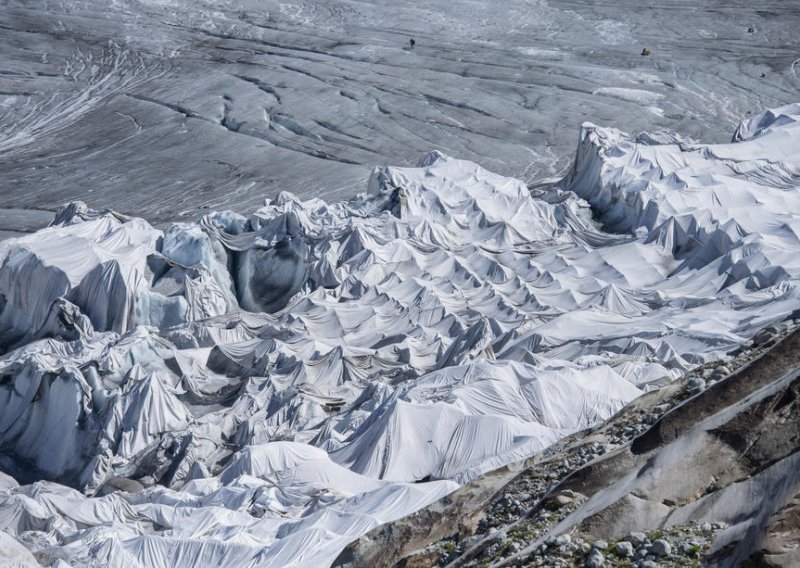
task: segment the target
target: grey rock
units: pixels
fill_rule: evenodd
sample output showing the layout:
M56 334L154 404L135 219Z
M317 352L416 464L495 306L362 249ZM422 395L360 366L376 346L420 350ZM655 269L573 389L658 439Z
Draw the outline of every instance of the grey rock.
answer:
M119 491L127 493L134 493L144 489L144 485L137 481L122 477L113 477L104 483L98 493L101 496L107 495L111 493Z
M663 539L656 539L650 547L650 552L656 556L661 557L669 556L672 552L672 547L669 542Z
M622 558L631 558L634 554L634 547L630 542L622 541L617 544L615 551L616 555Z
M646 534L639 532L630 532L623 540L630 543L637 548L643 545L647 540Z
M758 346L762 346L770 342L773 338L773 334L767 330L763 330L753 338L753 345Z
M707 383L703 379L697 378L692 378L687 381L686 385L688 390L693 393L699 392L705 389Z
M604 540L597 540L592 543L592 547L595 549L604 550L608 548L608 542Z
M573 499L565 495L558 495L551 501L559 508L573 503Z
M598 550L594 548L589 554L586 560L586 564L587 568L599 568L605 565L605 558L603 554Z
M693 554L693 550L694 546L687 542L685 542L680 544L679 549L683 555L691 556Z
M565 534L561 535L556 538L556 542L558 545L562 545L571 544L572 540L571 536L568 534Z

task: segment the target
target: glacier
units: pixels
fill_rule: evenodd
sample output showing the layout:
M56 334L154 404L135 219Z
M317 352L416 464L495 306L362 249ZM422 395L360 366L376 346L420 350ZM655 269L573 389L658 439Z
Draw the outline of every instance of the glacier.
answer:
M643 3L632 0L503 0L502 9L492 2L429 0L201 0L4 0L0 20L4 40L0 48L0 239L46 227L60 204L76 200L143 218L162 229L174 221L195 221L210 211L229 209L248 215L281 190L332 202L353 197L376 164L412 166L432 148L479 164L491 171L532 183L565 174L574 152L574 127L588 120L633 132L667 129L710 142L726 142L739 120L765 107L795 102L800 91L800 16L796 2L782 0L720 1Z
M378 167L371 173L366 192L339 204L281 194L247 217L228 211L209 213L198 221L156 228L143 220L70 202L59 210L49 228L0 243L0 465L0 560L78 566L301 566L329 564L348 543L378 525L417 511L485 472L531 456L561 438L607 419L643 392L679 378L699 364L726 358L763 328L800 310L800 103L761 112L741 123L729 144L703 144L665 132L632 135L585 122L572 168L561 181L533 186L434 151L413 167Z

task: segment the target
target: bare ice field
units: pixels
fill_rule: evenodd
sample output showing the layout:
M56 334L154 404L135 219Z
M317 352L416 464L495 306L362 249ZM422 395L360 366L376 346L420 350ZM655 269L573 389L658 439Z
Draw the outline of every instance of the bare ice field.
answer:
M78 198L95 208L110 208L157 223L196 218L207 209L249 213L282 190L333 200L363 191L370 170L377 164L410 165L433 149L530 183L562 173L572 160L580 123L586 120L632 132L664 128L708 142L726 142L738 121L753 112L795 101L800 90L800 3L793 1L666 1L662 2L529 0L479 1L306 1L66 0L62 1L2 0L0 12L0 237L46 225L59 205Z

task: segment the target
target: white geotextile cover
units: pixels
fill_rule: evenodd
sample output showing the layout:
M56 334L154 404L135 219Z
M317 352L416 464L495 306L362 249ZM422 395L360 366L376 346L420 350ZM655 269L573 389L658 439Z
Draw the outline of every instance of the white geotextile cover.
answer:
M0 475L0 561L60 563L76 566L311 566L328 564L348 542L382 523L410 514L492 468L530 456L561 437L606 419L650 385L673 379L698 364L725 356L763 327L800 309L800 104L761 113L740 126L731 144L701 145L663 134L631 137L611 129L584 124L574 168L560 184L530 192L523 183L487 172L475 164L432 153L416 168L377 168L367 194L338 205L281 195L247 218L226 211L157 231L145 222L72 204L59 212L51 228L0 244L0 467L17 481Z

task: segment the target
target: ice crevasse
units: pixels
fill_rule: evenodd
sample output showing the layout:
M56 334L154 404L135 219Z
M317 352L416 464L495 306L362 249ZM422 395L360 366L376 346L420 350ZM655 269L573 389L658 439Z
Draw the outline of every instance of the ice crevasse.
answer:
M377 167L365 193L347 202L302 201L285 192L248 217L224 211L159 231L145 221L72 203L61 209L48 229L0 243L0 471L0 515L0 560L81 566L304 566L329 564L347 543L380 524L410 514L490 469L528 457L562 437L604 420L647 388L675 379L698 364L725 357L764 327L800 309L800 104L759 113L738 127L731 144L701 144L669 134L626 135L614 129L583 124L574 166L562 181L530 191L523 183L434 152L414 168Z

